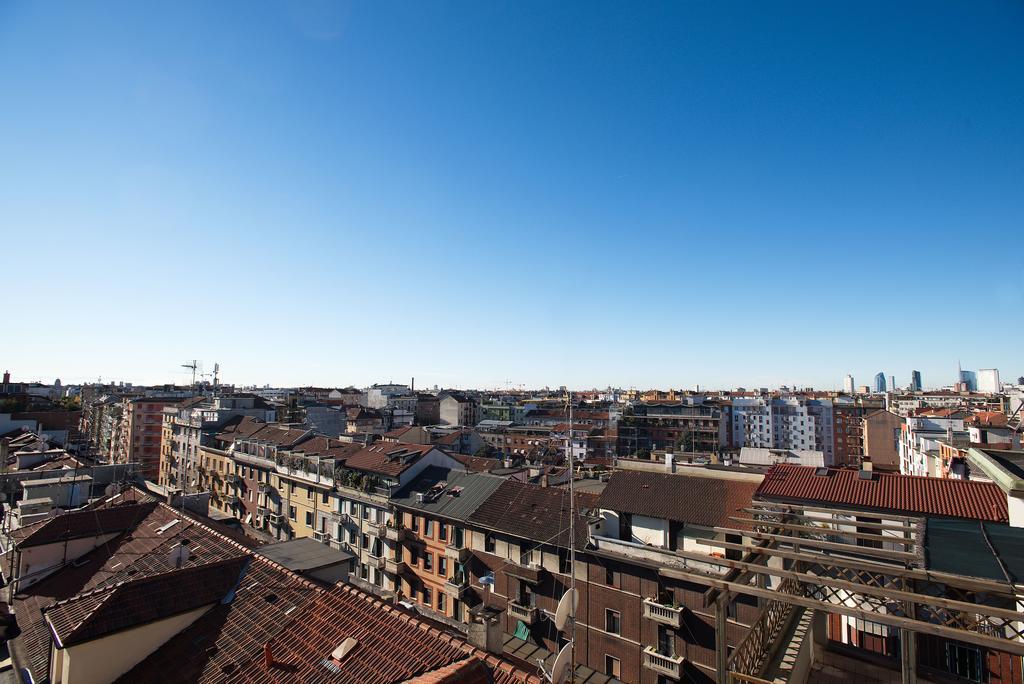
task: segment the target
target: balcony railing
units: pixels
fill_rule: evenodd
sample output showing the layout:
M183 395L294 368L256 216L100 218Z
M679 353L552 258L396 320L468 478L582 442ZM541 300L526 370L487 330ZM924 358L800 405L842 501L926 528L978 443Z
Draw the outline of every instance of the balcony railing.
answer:
M445 547L445 556L450 559L456 562L463 563L466 561L470 553L470 549L464 544L458 545L453 542Z
M660 654L653 647L647 646L643 652L643 666L657 673L677 680L681 678L684 658L680 656L671 656Z
M643 616L657 622L679 628L682 624L682 620L683 608L667 606L652 599L644 599L643 604Z
M469 587L468 582L464 575L448 578L445 583L444 588L444 593L454 599L461 600L465 594Z
M269 482L261 482L257 484L257 489L259 493L264 494L270 493L270 492L275 490Z
M400 542L407 538L409 532L407 527L402 526L398 526L391 524L386 524L382 530L382 535L386 540L394 542Z
M538 608L534 607L524 606L514 601L510 601L507 606L508 614L512 617L523 622L528 625L533 624L537 621L539 614Z
M230 506L235 506L240 505L241 501L240 497L236 495L227 495L225 498L225 502Z
M227 483L231 485L238 485L242 483L242 478L238 474L232 473L228 473L224 478Z
M407 567L405 561L392 558L385 558L385 564L384 568L385 572L392 575L396 575L404 571Z
M330 532L326 531L313 531L313 537L317 542L328 544L332 539Z
M376 568L382 570L386 570L387 563L387 559L384 557L373 556L371 555L368 559L368 563L369 567Z
M540 583L545 572L544 568L539 565L528 563L516 563L512 561L505 567L504 572L509 575L532 584L536 584Z
M283 527L287 525L287 520L283 514L275 513L268 513L268 519L271 524L276 527Z

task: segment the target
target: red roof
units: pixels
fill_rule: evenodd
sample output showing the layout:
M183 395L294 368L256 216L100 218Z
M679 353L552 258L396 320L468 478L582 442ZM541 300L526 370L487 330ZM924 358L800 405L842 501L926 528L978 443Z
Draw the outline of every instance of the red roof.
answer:
M64 648L222 601L237 585L248 560L243 554L236 557L203 565L178 569L148 577L120 582L112 586L83 594L56 603L43 613Z
M861 479L857 470L845 469L817 469L813 467L779 464L771 468L756 493L757 498L777 501L826 504L918 515L972 519L1008 523L1008 506L1006 494L994 483L914 476L875 472L871 479Z
M136 504L91 510L83 510L66 513L13 531L10 536L18 548L37 546L68 540L120 532L134 527L152 511L155 504Z
M228 681L235 682L302 682L306 684L321 682L358 682L368 684L405 681L473 656L496 668L494 681L518 682L539 681L476 649L446 631L429 626L415 616L348 586L339 585L329 591L323 592L283 624L279 635L268 642L273 664L267 668L264 658L250 660ZM348 637L356 639L356 646L340 660L332 658L332 651Z
M393 476L399 475L425 454L435 449L434 445L422 445L386 442L378 442L361 449L348 457L345 464L349 468Z

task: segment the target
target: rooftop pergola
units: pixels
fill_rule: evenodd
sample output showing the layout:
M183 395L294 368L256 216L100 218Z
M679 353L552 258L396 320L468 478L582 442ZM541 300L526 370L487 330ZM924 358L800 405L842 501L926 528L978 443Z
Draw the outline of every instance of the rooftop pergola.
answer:
M1024 603L1024 585L1017 584L1003 566L1004 580L933 571L927 567L924 551L926 519L890 513L790 504L755 502L730 519L739 525L714 529L721 536L746 538L750 544L707 539L701 542L740 557L736 560L681 550L677 555L723 566L728 571L716 577L688 568L661 568L661 575L713 587L706 600L716 603L717 668L719 684L730 682L759 682L773 646L795 607L850 616L900 630L902 681L915 683L917 659L914 634L934 635L1020 656L1024 655L1024 620L1020 611ZM727 605L736 594L760 598L764 609L745 640L729 656L725 642Z

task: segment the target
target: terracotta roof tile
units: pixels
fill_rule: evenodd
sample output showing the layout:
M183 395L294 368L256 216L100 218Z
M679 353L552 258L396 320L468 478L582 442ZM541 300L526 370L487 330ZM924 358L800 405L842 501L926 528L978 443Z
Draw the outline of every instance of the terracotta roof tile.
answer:
M569 543L569 493L567 489L555 487L544 487L506 479L496 491L468 517L468 521L494 531L507 533L522 538L567 548ZM581 509L594 507L598 499L594 494L577 493L576 520L575 528L577 549L585 547L588 536L588 526Z
M598 507L617 511L709 527L737 525L728 518L736 515L740 509L749 505L759 483L721 478L638 471L619 471L612 473L606 486L598 498Z
M58 602L43 612L63 648L185 612L221 601L236 587L249 560L245 555L207 564L173 570L159 574L125 581Z
M104 533L121 532L134 527L151 512L154 504L134 504L91 510L83 510L66 513L13 531L9 536L19 548L25 548L93 536Z
M423 456L436 448L432 445L422 445L399 443L388 443L378 442L363 448L347 457L345 464L348 468L393 476L398 476Z
M892 511L904 514L973 519L1000 522L1008 522L1008 506L1006 494L994 483L925 477L875 472L870 480L861 479L857 470L837 469L816 469L812 467L789 465L775 465L769 471L757 492L757 498L788 502L819 502L848 507Z

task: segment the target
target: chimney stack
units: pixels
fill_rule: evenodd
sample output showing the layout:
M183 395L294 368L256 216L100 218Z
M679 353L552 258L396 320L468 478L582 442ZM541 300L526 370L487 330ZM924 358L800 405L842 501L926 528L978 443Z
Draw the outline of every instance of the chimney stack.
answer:
M3 377L3 382L5 385L10 383L10 373L9 371L5 371Z
M274 664L274 659L271 644L268 642L264 644L264 665L265 669L270 669Z

